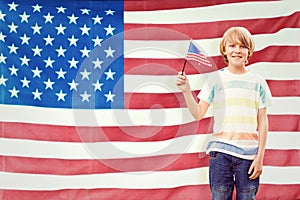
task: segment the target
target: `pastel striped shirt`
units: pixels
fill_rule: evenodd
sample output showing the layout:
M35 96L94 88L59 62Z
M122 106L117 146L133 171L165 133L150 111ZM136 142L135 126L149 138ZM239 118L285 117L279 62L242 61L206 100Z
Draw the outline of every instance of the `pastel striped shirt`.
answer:
M233 74L226 68L225 68L213 73L208 77L204 86L200 92L198 98L205 101L213 106L214 125L212 137L207 147L206 152L217 151L229 154L238 157L246 159L254 159L258 149L257 115L258 109L266 107L271 105L271 94L268 86L263 77L249 71L243 74Z

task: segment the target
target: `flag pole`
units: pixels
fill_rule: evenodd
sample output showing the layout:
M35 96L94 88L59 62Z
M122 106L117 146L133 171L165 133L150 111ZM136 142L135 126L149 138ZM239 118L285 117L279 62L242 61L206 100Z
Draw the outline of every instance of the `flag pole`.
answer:
M183 75L185 68L187 60L186 57L184 63L184 64L182 68L181 73Z
M187 60L186 57L187 57L186 55L185 59L181 72L182 76L183 75L185 68ZM192 43L192 38L190 40L189 47L190 49L191 41ZM189 49L187 50L189 51ZM187 53L188 53L188 52L187 51Z

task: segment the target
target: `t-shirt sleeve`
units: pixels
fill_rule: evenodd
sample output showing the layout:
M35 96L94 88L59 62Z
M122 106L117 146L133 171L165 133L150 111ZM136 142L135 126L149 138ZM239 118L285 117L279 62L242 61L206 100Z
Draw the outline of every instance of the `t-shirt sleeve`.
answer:
M213 102L214 96L214 89L213 89L214 87L212 82L212 77L209 77L206 81L201 89L201 90L198 95L197 94L198 99L202 100L208 103L209 104L211 104Z
M262 79L259 91L260 97L259 105L259 109L267 107L271 105L272 103L272 97L271 92L267 83L264 79Z

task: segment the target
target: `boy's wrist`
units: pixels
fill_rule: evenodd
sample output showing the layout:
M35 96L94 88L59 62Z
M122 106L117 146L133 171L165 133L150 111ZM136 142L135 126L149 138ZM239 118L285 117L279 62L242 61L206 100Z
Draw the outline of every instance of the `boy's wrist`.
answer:
M187 97L190 96L192 96L192 94L191 90L185 90L187 91L183 91L183 95Z

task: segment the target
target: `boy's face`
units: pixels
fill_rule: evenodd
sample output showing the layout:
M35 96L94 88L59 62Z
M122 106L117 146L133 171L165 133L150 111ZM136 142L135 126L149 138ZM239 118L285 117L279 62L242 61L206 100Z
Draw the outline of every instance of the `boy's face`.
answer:
M239 42L226 42L225 48L225 52L224 53L227 57L229 65L235 66L238 67L244 67L247 61L249 51L247 47Z

